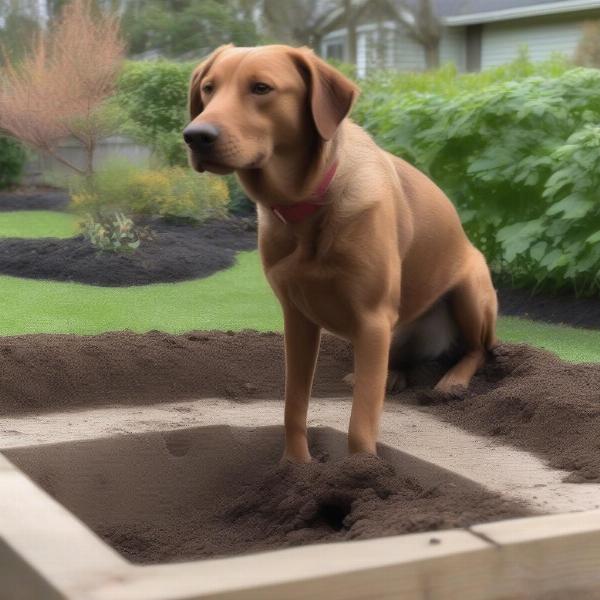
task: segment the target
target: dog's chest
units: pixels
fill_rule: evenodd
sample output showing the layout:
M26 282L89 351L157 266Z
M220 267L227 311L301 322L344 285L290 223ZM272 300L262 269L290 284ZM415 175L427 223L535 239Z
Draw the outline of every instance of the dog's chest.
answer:
M267 276L277 295L297 309L311 321L332 332L347 336L357 320L354 307L352 284L336 266L323 261L302 260L296 256L289 256L266 269Z

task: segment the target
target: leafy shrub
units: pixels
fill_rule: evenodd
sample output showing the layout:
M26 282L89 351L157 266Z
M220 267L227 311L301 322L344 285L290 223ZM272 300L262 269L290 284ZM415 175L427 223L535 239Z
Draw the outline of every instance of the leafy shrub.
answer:
M108 214L94 215L87 215L81 225L83 236L101 251L120 252L130 252L138 248L142 239L148 239L153 236L148 228L136 225L133 221L122 213L117 212Z
M483 73L477 86L477 75L460 77L451 85L444 70L436 75L424 74L420 91L400 91L407 80L404 76L390 77L367 86L357 112L358 117L384 147L411 162L432 176L456 204L468 234L486 255L494 272L516 284L554 289L572 286L581 295L600 291L600 203L597 196L600 166L600 71L588 69L564 69L546 64L538 68L545 76L535 75L519 79L486 83L491 75Z
M18 183L26 160L26 153L22 146L17 142L9 138L0 136L0 189L5 188Z
M182 166L188 163L182 136L183 129L187 123L187 105L188 83L195 63L183 63L161 60L145 62L127 62L118 80L116 101L128 116L130 125L128 132L142 142L150 146L165 164Z
M220 218L226 215L229 196L227 185L221 178L207 174L199 175L188 168L172 167L154 170L139 169L127 164L112 163L88 180L78 181L72 186L71 198L72 208L83 214L99 215L121 212L130 215L160 216L171 221L201 222L210 218Z
M232 174L225 177L225 179L229 192L229 200L228 209L230 213L237 215L248 215L254 213L256 209L254 203L249 198L235 175Z

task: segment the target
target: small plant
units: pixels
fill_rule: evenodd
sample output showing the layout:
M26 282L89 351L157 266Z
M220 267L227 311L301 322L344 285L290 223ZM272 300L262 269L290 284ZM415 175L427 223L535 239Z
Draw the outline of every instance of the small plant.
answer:
M101 251L118 252L132 252L140 246L141 240L151 238L151 234L148 228L135 225L132 219L119 212L102 215L88 215L82 224L83 235L90 243Z

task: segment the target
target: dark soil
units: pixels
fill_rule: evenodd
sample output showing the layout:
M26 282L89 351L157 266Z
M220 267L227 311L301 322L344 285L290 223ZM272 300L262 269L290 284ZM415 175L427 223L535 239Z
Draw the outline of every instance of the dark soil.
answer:
M283 343L280 334L201 332L177 335L154 332L143 334L117 332L93 336L55 335L34 335L0 338L0 414L34 413L109 404L132 405L205 397L227 397L242 402L251 402L253 398L281 398L283 393ZM600 482L600 364L568 364L551 353L524 345L501 344L475 379L467 393L447 397L435 393L430 389L442 372L438 364L417 368L408 375L412 388L387 401L423 404L423 409L472 432L483 434L536 453L553 467L567 470L568 481ZM313 395L322 397L349 395L349 389L341 380L352 368L352 353L347 343L327 334L323 339Z
M554 295L546 293L538 293L534 294L528 290L511 288L502 286L497 288L501 315L514 316L551 323L564 324L576 327L596 329L600 329L600 298L576 298L570 295Z
M550 466L570 472L563 480L575 483L600 482L600 364L572 364L564 362L552 353L525 345L502 344L497 348L484 368L474 379L468 391L452 397L441 395L431 390L408 392L397 397L400 401L415 401L428 406L428 410L439 417L469 431L490 436L509 444L534 452L547 461Z
M172 335L160 332L137 334L130 332L112 332L94 336L39 334L0 338L0 414L34 413L111 404L132 405L204 397L226 397L249 403L253 398L281 398L283 393L284 371L283 340L280 334L249 332L235 333L217 332L195 332L182 335ZM351 361L351 353L346 343L332 336L324 336L314 395L319 396L346 395L349 389L341 381Z
M137 563L156 563L222 556L314 543L366 539L407 533L440 530L530 514L523 506L506 500L472 482L390 448L382 447L386 460L366 455L339 458L346 448L346 434L329 428L311 430L311 446L321 462L300 466L288 464L278 466L283 436L282 427L247 428L216 426L18 449L7 452L7 456L47 491L128 559Z
M20 277L61 281L71 281L103 286L127 286L180 281L201 278L232 266L238 251L254 249L256 245L255 223L249 219L232 218L227 220L210 221L198 226L169 224L159 221L150 224L154 238L142 241L139 248L132 252L123 253L101 252L81 236L64 239L51 238L29 239L8 238L0 240L0 274Z
M69 204L69 195L66 191L50 188L24 188L8 191L0 192L0 212L24 210L51 210L62 211L67 209Z

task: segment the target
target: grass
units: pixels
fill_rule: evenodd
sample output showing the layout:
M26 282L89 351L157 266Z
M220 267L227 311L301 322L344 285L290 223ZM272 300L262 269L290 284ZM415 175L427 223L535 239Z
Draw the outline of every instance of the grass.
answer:
M600 331L580 329L565 326L553 325L512 317L504 317L499 320L498 329L498 335L501 340L512 342L525 342L535 346L547 349L557 354L564 360L571 362L600 362Z
M4 212L0 213L0 237L36 238L43 237L67 238L77 234L76 223L76 218L71 214L54 211L17 211L13 212Z
M257 252L239 253L237 266L204 279L170 284L159 284L121 288L109 288L79 284L26 279L4 276L0 278L0 303L4 317L0 321L0 336L42 332L55 333L96 334L106 331L128 329L139 332L154 330L180 332L199 329L239 330L249 328L265 331L282 329L280 309L262 274Z
M97 334L107 331L128 329L138 332L159 330L176 333L193 330L234 330L250 329L282 331L282 320L280 308L262 273L257 251L238 254L237 264L233 268L204 279L173 284L160 284L122 288L106 288L73 283L65 283L0 276L0 302L3 309L3 317L0 321L0 335L15 335L27 333L56 333ZM512 342L524 342L554 351L565 360L576 362L600 362L600 332L539 323L506 316L499 321L499 338Z

